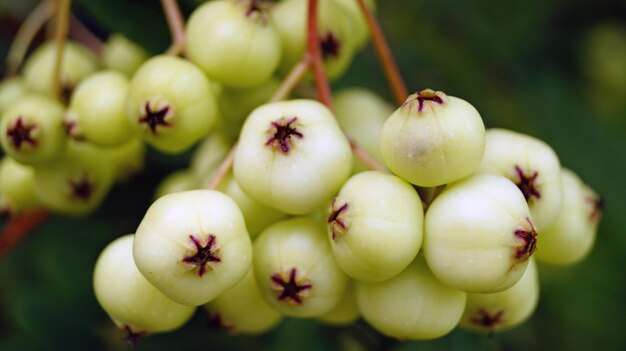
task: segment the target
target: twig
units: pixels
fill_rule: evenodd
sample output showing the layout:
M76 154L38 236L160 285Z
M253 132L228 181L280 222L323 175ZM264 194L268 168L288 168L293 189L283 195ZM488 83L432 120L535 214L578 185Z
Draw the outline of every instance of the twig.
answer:
M71 0L58 0L56 19L55 41L56 47L56 54L53 73L52 88L52 95L54 99L61 100L61 74L64 49L65 44L69 27L69 19Z
M76 16L72 15L71 18L70 32L70 36L87 47L98 56L100 54L103 46L102 40L98 37L86 27L83 24Z
M307 34L307 51L311 59L311 66L316 84L318 99L331 110L334 110L329 82L324 70L323 61L319 41L317 23L317 0L309 0L308 5Z
M397 66L390 49L379 24L372 12L366 4L364 0L357 0L358 4L365 19L368 27L371 34L375 49L380 60L390 85L397 104L402 105L405 101L408 95L408 91Z
M379 163L364 149L356 142L356 140L344 132L345 135L349 142L351 148L355 156L371 169L374 170L385 173L387 172L387 169Z
M216 190L225 176L227 175L231 168L234 160L234 156L237 144L234 144L231 148L218 168L216 174L212 177L210 181L207 185L206 188L210 190Z
M300 81L304 75L308 70L310 66L310 56L306 52L300 60L292 69L282 82L281 85L270 99L269 102L274 102L282 100L289 95L289 94L295 87Z
M6 60L7 66L6 75L11 76L17 74L30 45L39 31L43 26L54 14L54 7L52 1L47 0L42 2L28 15L19 29L10 47Z
M185 48L185 40L184 19L179 6L176 0L161 0L164 13L166 17L172 38L172 43L166 52L166 54L175 55L184 54Z
M5 226L0 234L0 260L14 246L24 237L50 216L50 214L47 210L39 209L30 212L18 215L10 219L8 223Z

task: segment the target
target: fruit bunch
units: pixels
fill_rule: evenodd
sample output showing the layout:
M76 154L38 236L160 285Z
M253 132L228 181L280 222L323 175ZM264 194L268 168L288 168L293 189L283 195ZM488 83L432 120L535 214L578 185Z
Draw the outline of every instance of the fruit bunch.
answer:
M603 200L572 171L563 167L553 149L538 138L499 128L486 129L478 111L467 101L430 88L399 96L396 107L366 89L352 88L334 94L334 104L322 93L316 102L306 89L290 93L295 78L305 86L313 80L323 93L325 73L332 79L339 78L369 38L374 2L343 0L283 0L274 4L259 0L216 0L203 3L192 12L183 31L184 44L175 42L170 53L151 57L136 44L117 34L110 37L97 58L78 42L46 42L29 57L20 76L5 80L0 87L0 141L6 154L0 165L0 207L10 216L42 206L54 212L85 215L96 209L114 184L142 171L145 145L167 154L178 154L196 146L188 169L180 170L163 180L135 233L117 238L102 251L94 269L94 290L99 303L130 341L141 335L170 331L183 326L201 305L212 322L231 333L258 334L272 329L283 317L312 318L333 325L346 325L362 318L380 333L400 339L431 339L444 336L457 326L485 334L508 329L528 319L537 305L539 289L536 261L566 266L580 261L592 250Z

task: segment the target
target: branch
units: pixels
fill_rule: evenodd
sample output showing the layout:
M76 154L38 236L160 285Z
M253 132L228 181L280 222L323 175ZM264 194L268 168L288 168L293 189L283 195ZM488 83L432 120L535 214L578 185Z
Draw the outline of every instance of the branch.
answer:
M334 110L329 82L324 70L323 61L319 41L317 23L317 0L309 0L308 5L307 36L307 52L311 58L311 66L313 73L317 91L318 99L332 111Z
M177 0L161 0L164 13L166 17L172 38L172 43L166 52L166 54L175 55L184 54L185 48L185 40L184 19L179 6L178 5Z
M86 27L83 24L76 16L72 15L71 17L70 34L74 39L87 47L98 56L100 54L103 46L103 42L92 32Z
M206 188L210 190L216 190L225 176L227 175L231 168L234 160L234 156L237 144L234 144L218 168L216 173L207 185Z
M56 28L55 32L56 54L54 65L52 85L52 95L54 99L61 100L61 73L65 42L66 42L69 26L69 17L71 0L57 0L58 2L56 17Z
M289 95L289 94L295 87L300 81L304 75L308 70L311 64L310 54L309 56L306 52L302 57L300 61L296 64L285 78L281 84L281 85L270 99L269 102L274 102L282 100Z
M30 232L33 230L50 216L50 212L43 209L39 209L30 212L21 214L11 218L5 226L0 234L0 259L6 255L12 247L13 247Z
M402 105L405 101L408 95L408 91L397 66L385 37L377 20L367 5L366 5L364 0L357 0L359 6L368 26L376 52L378 56L392 90L395 100L398 105Z

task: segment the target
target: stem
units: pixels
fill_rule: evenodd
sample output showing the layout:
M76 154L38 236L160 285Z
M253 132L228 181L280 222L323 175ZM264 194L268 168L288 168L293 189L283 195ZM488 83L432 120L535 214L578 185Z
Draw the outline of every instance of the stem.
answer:
M103 42L92 32L86 27L83 24L76 16L72 15L71 17L70 32L70 36L87 47L98 56L100 54L103 46Z
M234 144L231 148L226 156L218 168L217 172L212 178L208 184L206 188L210 190L216 190L225 176L227 175L231 168L233 163L236 146L238 144Z
M350 136L344 132L345 135L349 142L351 148L355 156L371 169L374 170L385 173L387 172L387 169L376 161L368 152L358 145L358 143Z
M376 52L380 60L395 99L398 105L402 105L408 95L408 91L397 66L390 49L379 24L372 12L366 4L364 0L357 0L359 6L368 26Z
M9 252L9 250L17 244L27 234L36 228L40 224L50 216L50 214L47 210L39 209L30 212L21 214L11 218L5 226L0 234L0 259Z
M172 38L172 43L166 52L166 54L175 55L184 54L185 48L185 40L184 19L179 6L176 0L161 0L164 13L165 14Z
M26 18L20 27L10 48L6 59L7 65L6 75L11 76L17 74L30 45L39 31L43 26L52 16L54 12L54 7L52 1L47 0L40 3Z
M300 81L309 68L311 63L310 56L306 52L300 60L292 69L282 82L281 85L270 99L269 102L274 102L282 100L289 95L289 94L295 87Z
M55 34L56 54L53 73L52 88L52 95L54 99L61 101L61 73L65 42L66 42L69 25L69 17L71 0L58 0L58 4L56 18L56 29Z
M311 66L316 84L318 99L331 110L334 110L329 82L324 70L323 61L319 41L317 23L317 0L309 0L308 5L307 34L307 51L311 58Z

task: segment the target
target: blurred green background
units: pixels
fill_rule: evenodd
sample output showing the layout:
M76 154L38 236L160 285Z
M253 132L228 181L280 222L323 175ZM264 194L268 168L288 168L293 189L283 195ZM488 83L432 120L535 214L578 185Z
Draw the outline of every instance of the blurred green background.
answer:
M331 328L306 320L287 319L274 331L258 338L234 336L205 328L206 320L201 311L182 330L142 340L137 350L209 349L324 350L346 349L443 350L626 350L626 71L626 2L618 0L528 0L524 1L378 0L380 18L410 90L433 88L470 101L481 113L487 126L510 128L537 136L552 145L565 165L572 169L604 196L607 205L593 252L583 263L567 268L541 266L541 301L533 318L519 328L490 337L478 336L459 330L439 340L424 342L400 342L377 335L363 321L346 328ZM170 170L186 166L190 155L168 157L151 152L147 171L132 183L115 188L103 207L90 218L53 217L32 233L0 261L0 350L104 350L125 348L111 322L97 304L91 288L91 273L98 254L111 239L134 231L150 203L155 184ZM169 46L169 34L158 0L73 0L73 11L102 38L115 31L123 33L156 54ZM359 55L345 77L334 83L334 89L355 85L368 87L392 99L371 46ZM1 0L0 5L0 56L4 57L20 20L36 2L29 0ZM187 15L198 1L182 0Z

